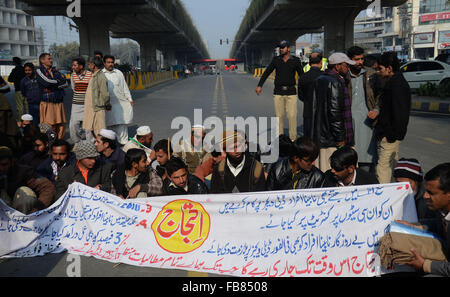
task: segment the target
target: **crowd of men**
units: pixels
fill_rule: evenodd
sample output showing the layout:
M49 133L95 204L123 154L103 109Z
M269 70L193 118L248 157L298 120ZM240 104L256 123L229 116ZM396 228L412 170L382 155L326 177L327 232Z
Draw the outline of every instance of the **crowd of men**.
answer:
M346 53L334 53L328 59L328 65L324 68L322 52L318 49L311 54L309 71L304 72L297 58L289 55L289 45L285 42L280 44L281 55L275 58L261 79L256 92L261 93L263 83L272 70L277 69L274 95L275 111L282 125L284 109L288 112L289 135L279 135L279 159L275 163L261 164L261 152L250 152L247 138L244 132L237 130L226 130L212 151L207 151L202 145L206 134L205 127L198 125L192 127L190 138L180 143L180 151L174 151L170 139L162 139L152 147L154 134L150 126L139 126L134 137L128 137L128 126L133 120L133 100L123 75L114 65L114 57L97 53L86 62L83 58L74 58L70 83L73 95L69 126L70 137L66 137L66 117L64 104L65 88L69 86L65 77L54 67L51 55L45 52L39 57L40 67L27 63L22 67L20 59L15 59L16 67L8 78L15 86L16 118L4 96L0 94L0 197L8 205L26 215L47 208L61 197L74 181L104 191L109 192L123 199L171 195L248 192L352 186L405 181L410 183L414 193L419 221L446 222L450 221L450 163L439 164L424 176L419 162L415 159L398 159L399 144L406 135L411 99L409 87L399 70L398 58L392 53L383 54L375 66L364 66L364 50L354 46ZM448 262L427 261L415 252L411 265L424 271L449 276L450 270ZM296 108L298 98L304 102L304 135L297 138L296 117L290 113ZM291 78L294 71L300 74L297 93ZM8 92L10 87L0 78L0 93ZM440 232L446 234L448 230L445 224L434 224L443 227Z

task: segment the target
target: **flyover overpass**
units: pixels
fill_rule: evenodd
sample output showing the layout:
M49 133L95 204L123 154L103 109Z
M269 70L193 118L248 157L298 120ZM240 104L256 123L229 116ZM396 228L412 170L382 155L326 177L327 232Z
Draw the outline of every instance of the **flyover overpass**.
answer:
M156 49L161 50L169 64L174 64L176 59L183 64L195 59L209 58L209 54L204 43L186 10L180 0L81 0L81 16L72 18L79 28L80 42L80 55L92 56L95 49L106 53L110 53L110 36L114 38L130 38L140 43L142 71L154 71L156 67ZM66 0L21 0L28 6L24 10L29 14L37 16L47 16L60 15L67 16L67 8L71 3Z
M274 49L280 40L288 40L294 48L296 41L302 34L324 32L324 53L327 57L332 50L343 51L353 45L354 25L354 20L359 13L367 8L375 0L252 0L237 33L229 56L246 61L250 64L259 64L268 65L273 55ZM408 0L381 0L381 7L401 5Z

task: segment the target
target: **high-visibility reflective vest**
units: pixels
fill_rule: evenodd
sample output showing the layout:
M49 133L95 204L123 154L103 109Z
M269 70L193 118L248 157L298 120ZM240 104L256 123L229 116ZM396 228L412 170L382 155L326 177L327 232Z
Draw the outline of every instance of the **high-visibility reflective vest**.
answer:
M325 71L325 70L327 67L327 58L323 58L322 61L322 66L321 71ZM309 63L308 64L304 66L303 71L304 69L304 73L308 72L309 71L311 67Z

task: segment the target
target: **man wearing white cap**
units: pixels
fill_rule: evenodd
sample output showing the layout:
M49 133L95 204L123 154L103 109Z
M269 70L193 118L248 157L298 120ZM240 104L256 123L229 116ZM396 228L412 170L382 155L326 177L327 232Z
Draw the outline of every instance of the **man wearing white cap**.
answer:
M150 128L149 126L139 126L134 137L129 139L129 140L122 149L125 153L130 149L134 148L141 149L145 151L147 155L147 159L150 160L150 156L152 152L151 146L153 138L153 133Z
M346 145L354 146L354 139L351 108L351 102L349 94L344 78L348 74L349 66L356 64L343 53L334 53L329 58L328 68L322 75L317 78L314 91L315 95L313 100L312 121L312 139L321 147L318 160L320 170L324 172L331 169L329 159L333 152Z
M101 129L95 140L94 144L96 148L98 153L100 153L100 163L103 164L108 163L112 163L112 170L114 170L120 165L124 164L125 160L125 154L117 145L117 140L116 134L114 131L106 129Z
M180 143L180 151L175 151L174 155L180 158L185 162L188 167L189 174L194 174L197 167L202 163L211 157L211 154L207 152L203 146L203 139L205 138L206 134L204 126L200 125L194 125L191 129L191 136L190 141L184 138Z
M27 126L31 125L33 121L33 116L29 114L23 114L21 117L21 128L25 128Z

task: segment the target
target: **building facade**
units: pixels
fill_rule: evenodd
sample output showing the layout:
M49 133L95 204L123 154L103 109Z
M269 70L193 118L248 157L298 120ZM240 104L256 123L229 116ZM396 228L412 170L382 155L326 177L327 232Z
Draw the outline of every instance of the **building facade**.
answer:
M23 5L21 2L14 0L0 0L0 60L9 60L13 57L17 56L24 60L35 60L38 54L38 42L36 42L36 33L37 31L34 25L34 18L21 10Z
M412 36L412 52L411 54L413 59L432 59L442 52L450 50L450 1L446 0L413 0L413 12L412 23L413 27Z

